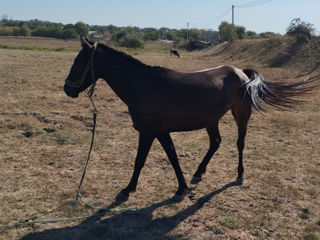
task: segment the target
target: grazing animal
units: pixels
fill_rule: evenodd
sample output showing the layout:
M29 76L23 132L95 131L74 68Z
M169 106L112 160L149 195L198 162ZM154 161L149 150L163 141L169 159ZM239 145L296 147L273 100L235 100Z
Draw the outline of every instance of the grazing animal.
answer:
M117 196L118 201L128 199L130 193L136 190L139 175L153 142L155 138L159 141L167 155L176 175L178 182L178 188L173 199L179 202L189 190L179 163L173 142L170 136L171 132L187 131L206 128L210 141L209 150L195 172L191 183L196 183L200 181L210 160L219 147L221 140L218 125L220 119L227 111L231 110L238 127L238 136L237 145L239 157L237 183L242 184L244 170L243 161L243 153L248 121L251 115L252 107L259 111L266 110L262 102L272 106L280 108L293 106L299 102L295 97L306 94L314 88L310 83L315 79L310 79L290 84L267 82L257 71L250 69L241 70L232 66L221 66L196 72L184 73L166 68L149 66L124 53L102 44L94 44L85 38L81 38L82 48L76 57L64 85L64 91L69 96L75 98L99 78L104 79L127 106L135 129L139 132L139 141L133 174L129 183Z
M170 56L175 55L179 58L180 58L180 56L177 50L173 49L170 49Z

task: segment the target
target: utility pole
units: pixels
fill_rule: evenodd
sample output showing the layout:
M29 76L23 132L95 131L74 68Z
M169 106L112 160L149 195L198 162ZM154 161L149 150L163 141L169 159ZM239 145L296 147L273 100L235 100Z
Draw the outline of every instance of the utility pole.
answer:
M232 5L232 23L234 26L234 5Z
M189 39L189 22L187 22L187 42Z

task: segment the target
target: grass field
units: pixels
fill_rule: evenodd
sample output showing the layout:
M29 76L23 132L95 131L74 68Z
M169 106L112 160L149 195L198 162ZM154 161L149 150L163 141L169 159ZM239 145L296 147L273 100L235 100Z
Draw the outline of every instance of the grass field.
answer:
M210 163L202 182L194 186L192 192L180 203L169 202L177 187L176 176L159 143L155 141L141 174L137 190L127 201L116 207L125 209L121 212L107 213L74 204L76 189L80 180L91 138L92 118L91 105L84 93L77 99L67 98L62 88L80 43L40 39L17 39L15 46L74 49L74 51L65 51L9 49L0 49L0 200L0 226L39 219L53 219L92 215L87 220L41 224L9 229L0 229L0 239L140 239L306 239L311 240L320 238L320 90L316 91L305 99L306 103L290 111L271 110L264 115L254 112L249 123L244 155L245 175L245 186L236 186L232 184L237 174L236 124L229 112L220 122L222 144ZM117 193L126 186L131 176L137 146L138 134L133 128L126 107L102 79L98 83L94 98L99 111L95 145L81 192L86 200L98 206L107 207L113 204ZM179 60L161 52L145 52L134 56L148 64L157 65L187 72L230 63L227 55L210 55L203 51L195 53L185 53ZM186 179L190 181L194 172L208 149L208 140L205 130L172 134ZM253 67L264 75L267 80L290 81L301 72L298 68L270 68L262 64L236 58L230 62L240 68ZM10 41L0 38L0 45L14 44Z

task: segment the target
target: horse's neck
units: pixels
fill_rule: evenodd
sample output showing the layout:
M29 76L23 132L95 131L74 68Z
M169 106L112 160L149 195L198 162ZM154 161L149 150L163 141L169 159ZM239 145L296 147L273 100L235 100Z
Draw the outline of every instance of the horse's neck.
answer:
M112 59L112 64L102 66L101 76L124 103L128 105L132 94L132 88L133 84L139 84L134 80L144 71L141 71L142 66L137 65L133 62L131 62L127 59L123 59L121 57Z

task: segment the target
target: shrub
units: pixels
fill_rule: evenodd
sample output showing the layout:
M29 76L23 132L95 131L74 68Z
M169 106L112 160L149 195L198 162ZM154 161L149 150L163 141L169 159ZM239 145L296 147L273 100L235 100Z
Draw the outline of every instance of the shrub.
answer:
M79 36L75 30L71 28L66 28L68 29L64 29L61 33L60 38L67 39L75 39L79 37Z
M74 26L75 31L81 36L85 36L88 35L89 29L88 25L82 22L77 22Z
M246 33L246 35L247 35L249 39L254 39L258 37L258 34L254 31L250 31L249 29Z
M122 31L118 31L112 34L112 38L111 39L116 42L121 42L119 41L127 35L125 30L120 30Z
M223 21L219 26L219 33L222 41L228 41L232 42L236 40L238 36L237 34L235 25L229 23L225 21Z
M302 22L300 18L296 18L292 20L288 28L287 29L287 35L295 37L298 40L303 41L307 41L311 39L314 34L315 30L315 29L313 26L313 24L307 23L303 21Z
M13 28L15 27L0 27L0 36L8 36L13 35Z
M128 35L124 37L119 41L119 45L123 47L132 48L143 48L144 44L143 41L136 36L132 35Z
M247 39L248 37L246 30L247 29L243 26L235 26L238 39Z

